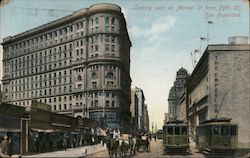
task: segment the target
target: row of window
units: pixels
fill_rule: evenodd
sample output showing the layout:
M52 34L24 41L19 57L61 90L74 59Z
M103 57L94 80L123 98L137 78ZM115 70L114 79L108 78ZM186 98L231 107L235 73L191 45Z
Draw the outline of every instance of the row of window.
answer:
M27 77L22 79L14 80L11 81L11 86L23 85L29 83L39 82L43 82L47 80L50 80L58 78L66 77L71 75L72 73L72 71L70 70L66 70L62 71L58 71L53 73L44 74L37 76L39 75L35 76Z
M115 85L113 81L107 81L105 84L106 87L115 87ZM97 88L97 83L98 82L92 82L91 85L92 88ZM99 85L99 86L98 89L99 88L103 87Z
M56 87L68 84L71 84L72 82L71 78L63 78L63 82L62 83L62 78L58 78L57 80L49 81L37 82L36 84L35 82L33 83L23 85L13 86L11 87L12 89L11 93L12 92L21 92L27 90L33 90L45 88Z
M90 116L91 119L98 121L100 121L103 117L104 116L106 120L117 120L118 119L118 115L117 112L90 112L89 116Z
M31 91L16 93L12 93L12 98L9 99L13 100L17 100L21 99L26 98L41 97L49 95L58 94L68 93L72 92L72 86L70 85L66 86L59 86L52 88L48 88L41 90Z
M57 36L61 36L66 35L69 33L73 32L73 27L77 30L82 29L85 24L84 20L83 22L79 22L73 25L62 28L57 30L53 30L53 31L43 35L35 37L31 39L29 39L25 41L15 44L12 45L5 48L4 48L6 52L11 51L17 50L19 49L28 47L34 45L39 44L44 41L47 42L45 41L51 40L57 37ZM109 24L114 25L115 23L115 19L113 16L110 21L110 17L106 17L105 20L105 26L109 26ZM99 24L99 18L97 17L95 17L95 20L96 24ZM93 25L93 19L91 19L91 25Z

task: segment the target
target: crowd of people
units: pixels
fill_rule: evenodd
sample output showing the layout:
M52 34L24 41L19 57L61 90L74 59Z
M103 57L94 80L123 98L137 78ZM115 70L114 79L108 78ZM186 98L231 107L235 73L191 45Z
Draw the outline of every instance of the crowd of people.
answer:
M112 139L117 141L121 140L122 135L119 129L115 128L117 129L105 129L103 130L105 134L100 136L98 136L90 135L88 139L87 139L86 135L82 140L84 141L79 146L79 141L77 144L77 139L73 137L72 136L72 140L65 136L61 141L60 145L63 147L59 148L65 150L69 147L76 147L80 146L85 145L93 145L97 143L102 143L103 145L108 142L107 141L108 139ZM0 157L7 157L13 155L13 146L14 144L12 138L5 135L2 140L0 146ZM129 136L129 140L133 141L135 145L135 141L144 140L144 139L148 141L149 142L154 138L156 142L156 135L152 136L152 135L146 132L136 132L138 133L130 134ZM33 138L33 144L34 152L40 152L42 148L42 135L35 134ZM47 144L51 144L51 145L47 145L45 146L49 146L50 150L47 151L51 151L52 145L52 143L49 142L52 141L52 138L48 139L47 137L44 137ZM42 151L46 153L47 150Z

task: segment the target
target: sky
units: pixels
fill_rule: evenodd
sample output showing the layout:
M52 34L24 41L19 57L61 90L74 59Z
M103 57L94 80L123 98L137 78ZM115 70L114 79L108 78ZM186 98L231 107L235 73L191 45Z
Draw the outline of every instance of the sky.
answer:
M0 7L0 38L14 35L70 14L79 9L88 7L97 3L113 3L121 6L123 12L126 19L128 32L132 43L131 52L131 68L132 88L136 86L143 89L145 97L145 102L148 106L150 122L156 124L158 129L162 128L164 117L164 113L168 112L168 94L170 89L175 81L176 73L181 67L185 68L191 74L195 65L190 54L199 48L199 53L195 53L197 62L208 44L224 44L228 43L228 37L235 36L249 36L249 8L247 0L205 0L201 1L195 0L122 0L11 0L10 3ZM208 37L209 41L201 41L200 37ZM212 24L207 23L212 20Z

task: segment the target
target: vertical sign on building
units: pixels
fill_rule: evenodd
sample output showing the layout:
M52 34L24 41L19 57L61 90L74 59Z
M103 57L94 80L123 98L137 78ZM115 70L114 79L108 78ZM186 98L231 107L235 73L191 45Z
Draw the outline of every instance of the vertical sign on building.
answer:
M214 80L214 113L216 113L217 114L219 109L218 98L218 94L219 80L218 76L219 72L218 74L219 70L219 59L218 61L219 56L218 54L214 54L214 75L213 73L214 77L213 76Z

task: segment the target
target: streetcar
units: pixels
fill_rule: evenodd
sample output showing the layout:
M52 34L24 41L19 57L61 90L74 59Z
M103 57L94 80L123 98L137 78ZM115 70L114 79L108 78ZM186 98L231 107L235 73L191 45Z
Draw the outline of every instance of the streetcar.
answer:
M188 125L182 121L176 120L178 121L168 121L163 127L163 143L165 151L168 152L182 151L184 152L188 150L189 148L189 140L188 129Z
M238 145L238 125L233 123L232 124L230 119L211 119L213 120L208 120L201 123L197 128L196 142L197 148L201 151L206 154L224 154L232 155L236 153Z
M156 133L157 139L163 139L163 130L158 130Z

